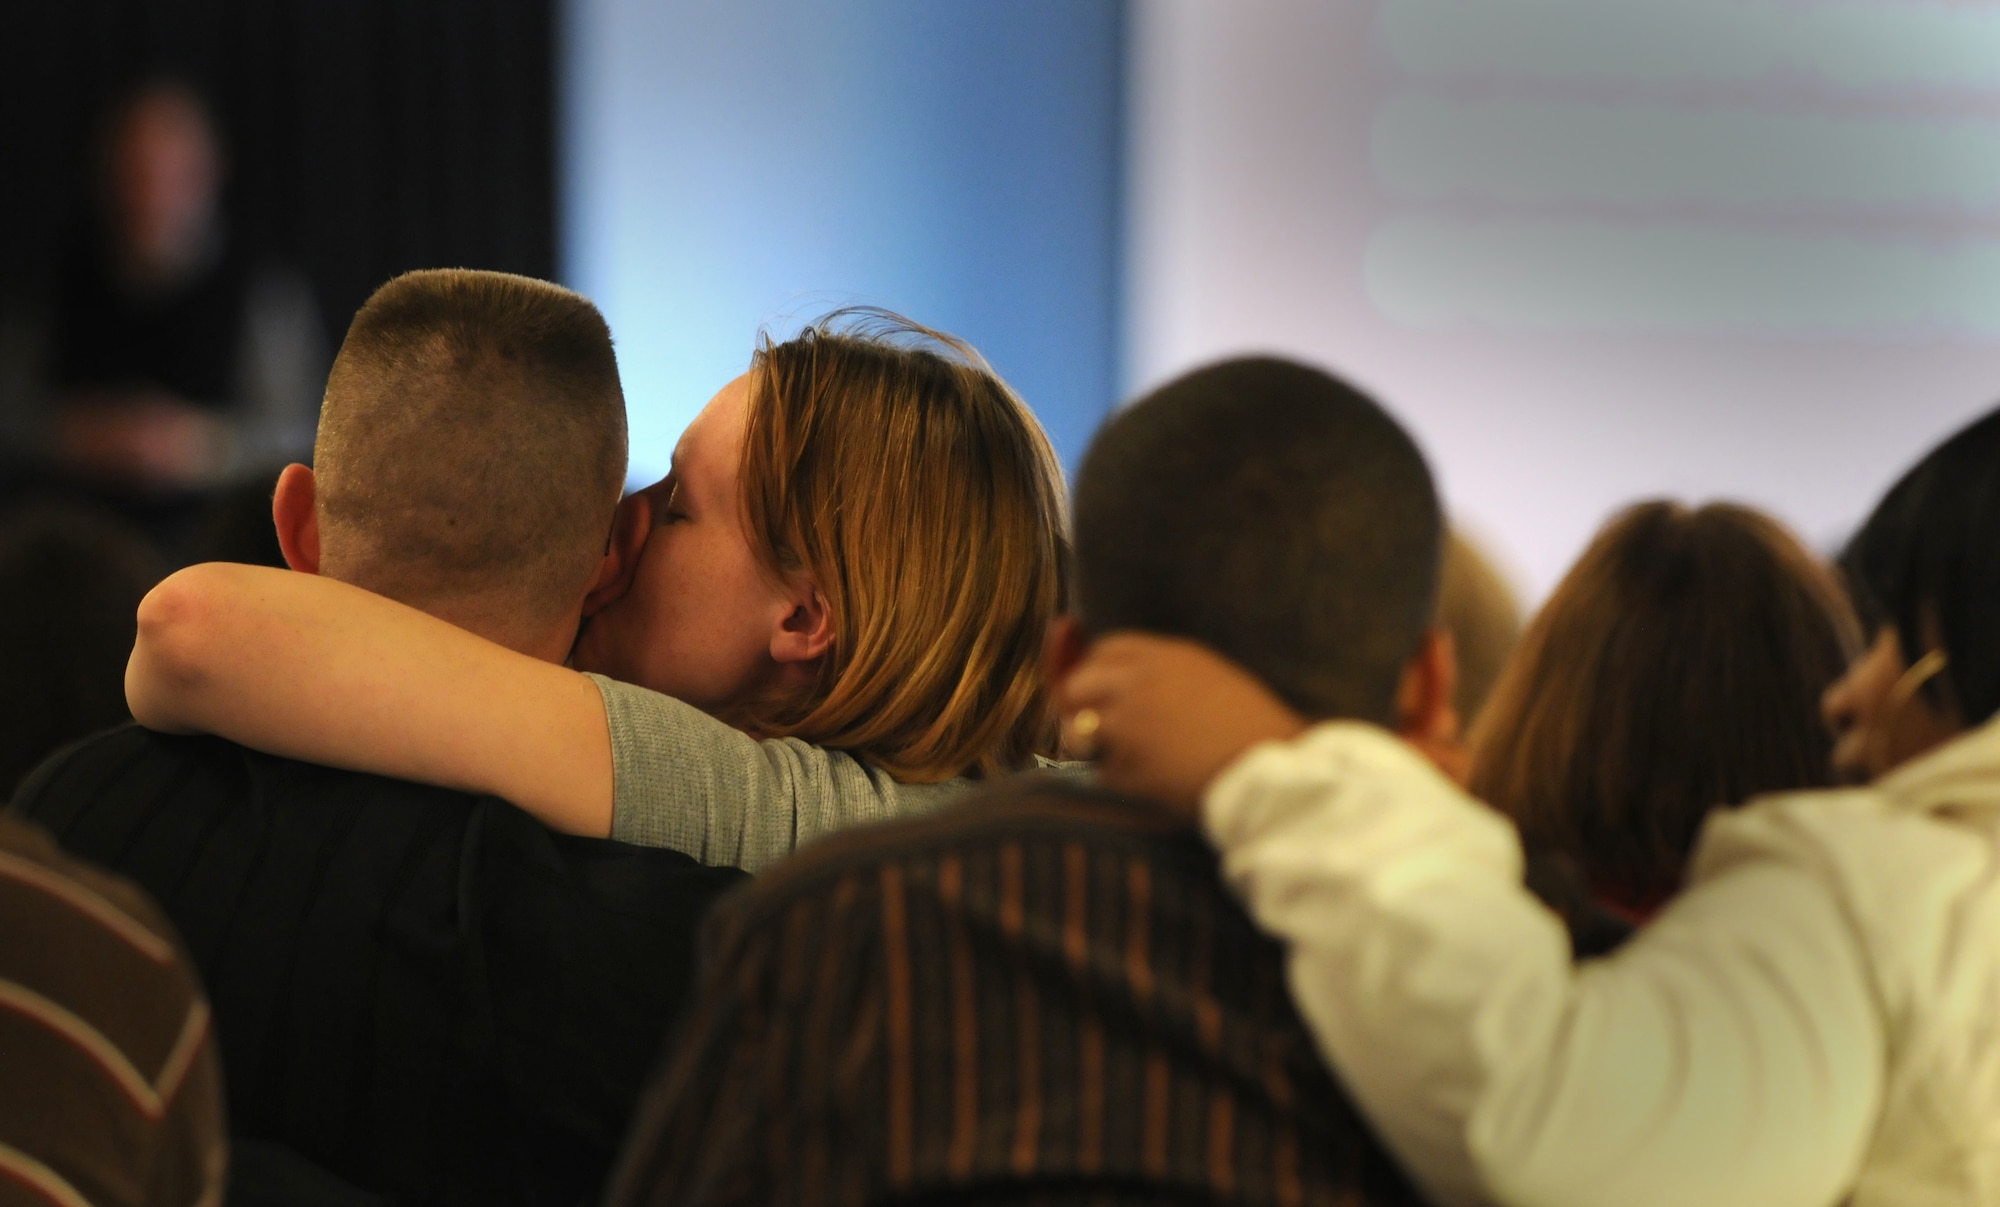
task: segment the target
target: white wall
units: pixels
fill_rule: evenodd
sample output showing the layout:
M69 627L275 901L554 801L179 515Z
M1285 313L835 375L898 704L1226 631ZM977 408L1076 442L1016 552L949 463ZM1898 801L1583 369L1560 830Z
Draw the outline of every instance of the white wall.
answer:
M2000 397L2000 8L1907 0L1165 0L1140 0L1132 16L1126 380L1139 390L1206 359L1244 350L1281 350L1320 362L1373 389L1410 423L1434 460L1450 507L1513 567L1530 596L1543 594L1611 510L1642 495L1741 499L1773 510L1821 547L1836 544L1915 455Z

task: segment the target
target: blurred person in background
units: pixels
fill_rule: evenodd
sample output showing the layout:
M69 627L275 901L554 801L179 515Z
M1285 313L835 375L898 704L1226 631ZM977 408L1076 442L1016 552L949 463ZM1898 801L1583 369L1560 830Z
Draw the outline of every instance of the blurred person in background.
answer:
M1636 505L1610 520L1569 571L1531 624L1470 736L1469 790L1516 821L1529 857L1529 881L1569 916L1575 906L1543 882L1559 869L1573 869L1592 904L1631 924L1641 924L1681 887L1693 845L1711 808L1737 806L1759 794L1833 785L1833 739L1821 717L1821 698L1859 650L1858 623L1837 577L1778 522L1747 507L1717 503L1694 509L1656 500ZM1571 917L1573 933L1592 933Z
M1470 768L1465 736L1474 724L1521 635L1521 609L1513 590L1481 549L1458 528L1449 530L1442 557L1438 595L1437 628L1452 644L1453 687L1450 719L1429 742L1426 753L1461 782Z
M308 451L328 359L310 289L297 274L260 260L229 227L221 202L227 159L209 110L191 86L159 77L141 83L112 106L101 136L94 222L67 242L37 331L0 340L0 348L19 361L0 374L26 397L10 399L5 423L15 458L46 463L58 478L122 500L154 500L216 483L241 470L279 465Z
M111 516L78 506L30 505L0 519L0 789L10 793L28 771L62 745L129 720L124 693L124 670L135 637L137 605L163 572L152 549L138 533Z
M1456 526L1449 533L1442 564L1439 592L1439 627L1452 638L1457 680L1452 701L1461 728L1469 732L1477 721L1495 685L1521 637L1523 617L1517 593L1480 545Z

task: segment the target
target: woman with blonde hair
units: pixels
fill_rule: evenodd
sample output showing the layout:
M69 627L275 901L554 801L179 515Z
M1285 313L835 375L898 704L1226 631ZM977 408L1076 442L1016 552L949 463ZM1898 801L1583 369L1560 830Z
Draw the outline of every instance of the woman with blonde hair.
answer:
M1067 596L1060 471L1046 438L1023 403L963 342L881 311L839 311L784 342L761 341L747 373L724 386L683 434L668 478L621 503L611 545L627 547L626 573L588 598L572 670L516 654L429 615L329 579L222 563L191 568L165 581L145 603L127 685L135 717L156 728L210 732L282 755L502 796L560 830L679 849L707 863L759 870L825 830L942 803L968 780L1028 765L1054 749L1055 719L1038 665L1043 637Z

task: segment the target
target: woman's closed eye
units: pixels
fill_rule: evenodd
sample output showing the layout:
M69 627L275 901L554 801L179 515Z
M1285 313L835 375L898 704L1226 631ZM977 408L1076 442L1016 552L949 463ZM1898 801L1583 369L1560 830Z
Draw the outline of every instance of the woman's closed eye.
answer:
M670 474L662 487L662 500L658 515L660 523L669 524L685 521L689 518L685 505L685 499L677 476Z

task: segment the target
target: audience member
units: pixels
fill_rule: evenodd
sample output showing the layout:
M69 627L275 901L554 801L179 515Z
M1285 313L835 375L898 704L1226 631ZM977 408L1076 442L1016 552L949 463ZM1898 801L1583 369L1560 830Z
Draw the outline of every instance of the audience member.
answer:
M103 130L97 220L67 245L38 350L19 353L35 363L20 373L43 398L22 412L43 418L42 431L15 433L42 447L60 469L101 487L144 496L202 485L235 468L276 465L308 448L325 369L324 340L309 289L297 274L257 260L225 220L220 203L226 156L205 104L187 84L169 78L145 80L114 105Z
M1519 606L1507 585L1484 555L1460 531L1448 530L1440 573L1437 627L1453 646L1449 663L1455 676L1452 691L1452 714L1425 743L1425 753L1445 772L1462 783L1469 773L1470 754L1465 737L1520 635Z
M1548 853L1574 863L1595 900L1633 922L1649 917L1681 884L1694 841L1709 810L1771 792L1833 785L1832 738L1820 716L1820 698L1859 650L1853 611L1836 578L1775 521L1744 507L1717 503L1695 510L1653 501L1624 511L1601 531L1535 618L1471 737L1470 793L1515 819L1529 854Z
M616 539L632 544L633 567L597 595L574 659L591 677L522 656L397 604L324 580L228 566L198 566L166 580L143 615L131 699L141 721L220 733L259 748L505 796L561 830L683 850L707 863L759 870L830 828L933 806L964 790L968 779L1027 765L1054 746L1054 719L1038 664L1045 631L1065 599L1061 477L1048 443L1026 408L962 343L898 319L877 315L857 327L839 317L756 352L750 371L724 387L683 434L670 476L625 502Z
M577 1203L595 1194L664 1031L691 977L693 927L710 900L742 878L673 853L554 835L506 802L260 754L218 739L164 736L131 725L73 750L35 772L17 800L74 851L113 865L146 885L180 927L212 993L237 1134L286 1147L356 1187L407 1203ZM561 660L594 593L620 573L628 542L607 542L625 470L625 416L608 329L588 301L556 286L501 274L451 270L408 274L382 287L355 318L328 384L316 471L293 465L279 481L272 510L285 556L296 569L384 592L531 657ZM397 721L357 705L378 728Z
M1710 816L1681 894L1614 956L1577 967L1553 918L1520 889L1521 846L1513 829L1378 729L1334 724L1249 752L1259 739L1296 736L1305 722L1245 673L1197 646L1135 636L1101 644L1064 704L1094 709L1117 781L1199 810L1232 882L1260 923L1289 944L1289 982L1322 1048L1414 1175L1442 1202L1803 1205L1990 1204L2000 1183L2000 1039L1992 1022L2000 985L2000 659L1994 612L2000 589L2000 410L1946 440L1889 491L1843 559L1876 641L1826 697L1841 766L1873 778L1870 787L1782 794Z
M124 670L134 636L136 608L162 572L151 549L139 535L111 517L75 506L27 506L0 522L0 788L10 793L27 772L62 745L129 720L123 692Z
M1137 802L1047 776L1013 780L944 812L841 834L779 868L723 908L700 998L635 1131L611 1197L614 1204L784 1203L820 1194L845 1203L1116 1204L1416 1203L1414 1194L1316 1058L1285 997L1281 953L1230 899L1196 832ZM1319 716L1360 716L1422 732L1450 710L1443 647L1432 634L1440 521L1429 473L1411 440L1368 399L1314 369L1262 358L1225 362L1173 382L1112 420L1095 441L1078 480L1076 524L1080 616L1051 643L1057 676L1090 633L1130 627L1191 635L1233 651L1297 706ZM1398 682L1408 652L1426 650L1422 673Z
M1512 587L1481 548L1459 528L1449 530L1441 571L1437 625L1452 638L1457 680L1453 695L1454 708L1462 731L1471 730L1522 635L1522 608Z
M207 1003L182 951L157 909L129 884L65 857L40 829L5 813L0 815L0 1037L0 1202L11 1204L94 1204L100 1207L205 1207L221 1203L228 1157L221 1085Z

